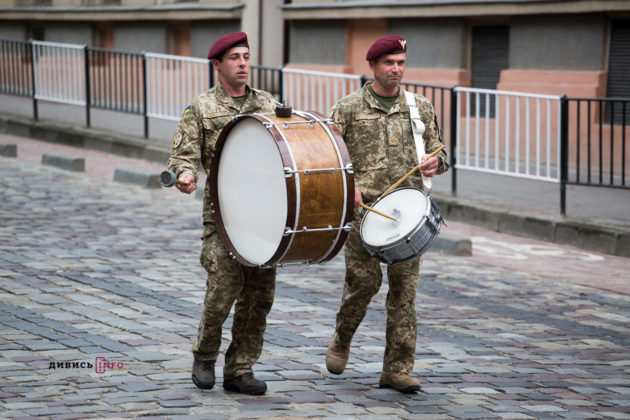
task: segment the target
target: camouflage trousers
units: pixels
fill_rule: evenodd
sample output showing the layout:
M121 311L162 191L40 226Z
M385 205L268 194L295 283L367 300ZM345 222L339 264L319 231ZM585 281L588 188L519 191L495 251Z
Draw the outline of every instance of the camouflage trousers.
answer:
M266 318L272 307L275 288L275 268L252 268L243 266L231 258L216 232L213 224L207 224L204 232L202 250L200 260L208 274L206 283L207 287L202 315L198 330L198 337L193 347L193 355L199 360L216 361L221 343L222 326L230 312L232 306L236 301L232 327L232 340L225 354L224 377L233 377L252 372L252 366L259 358L262 350L266 325Z
M387 270L389 289L386 300L387 319L386 324L386 341L382 371L411 373L414 365L417 334L417 317L415 301L421 263L421 258L416 258L406 263L394 266L388 265ZM364 317L371 299L380 289L382 282L382 273L379 260L370 256L363 247L359 232L360 224L356 218L344 248L346 268L345 284L341 303L336 318L336 332L341 343L349 346L353 336Z

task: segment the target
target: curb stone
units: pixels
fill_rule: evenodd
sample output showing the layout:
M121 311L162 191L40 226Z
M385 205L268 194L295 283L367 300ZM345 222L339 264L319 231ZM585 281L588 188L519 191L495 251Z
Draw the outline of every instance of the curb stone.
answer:
M58 155L48 154L44 154L42 157L42 165L54 166L61 169L68 170L76 172L85 172L85 158L77 158Z

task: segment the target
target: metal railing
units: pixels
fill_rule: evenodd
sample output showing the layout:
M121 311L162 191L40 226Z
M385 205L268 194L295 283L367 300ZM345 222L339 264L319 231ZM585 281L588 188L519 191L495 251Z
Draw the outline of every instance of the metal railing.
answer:
M600 187L625 188L630 188L630 183L628 179L630 172L630 148L626 146L630 135L630 98L569 98L563 97L563 102L566 109L564 148L566 155L563 160L565 164L561 181L565 185L580 185Z
M459 168L496 174L554 182L560 182L560 127L558 120L560 113L560 97L481 89L456 87L455 91L457 96L456 119L456 135L459 146L456 151L456 159Z
M85 61L84 46L47 42L33 41L34 81L34 98L40 100L46 100L74 105L86 106Z
M87 69L89 101L90 107L126 113L143 114L144 106L144 71L143 54L84 47L86 60L85 67Z
M32 43L25 41L17 41L0 39L0 93L18 96L33 97L32 49Z
M180 119L185 108L193 98L210 87L210 68L208 60L170 55L150 53L146 53L147 73L147 100L148 104L147 115L150 117L176 121Z
M433 104L438 122L450 151L452 194L457 194L457 169L463 169L556 183L560 183L560 213L566 214L566 185L582 185L621 188L629 188L628 175L630 168L626 139L630 137L630 98L574 98L459 87L449 87L403 82L402 88L424 95ZM33 118L38 119L38 100L83 106L86 110L86 125L90 126L90 110L95 108L144 116L144 137L149 137L149 118L178 121L190 100L214 84L215 76L210 60L151 53L133 53L51 42L6 40L0 38L0 93L33 98ZM251 65L250 86L271 92L277 99L299 109L318 112L324 116L339 99L360 88L368 79L364 76Z
M249 82L252 87L264 90L273 94L277 101L284 101L283 70L281 67L269 67L267 66L251 65Z
M334 73L283 68L283 90L285 97L285 102L289 104L295 109L314 111L319 113L325 116L335 103L341 98L362 87L362 76Z

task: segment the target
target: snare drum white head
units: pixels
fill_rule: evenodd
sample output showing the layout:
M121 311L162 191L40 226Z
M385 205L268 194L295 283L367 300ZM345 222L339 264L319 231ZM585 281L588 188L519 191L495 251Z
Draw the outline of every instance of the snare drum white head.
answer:
M361 236L364 242L369 245L375 247L385 246L394 243L403 238L414 230L423 219L429 209L429 201L421 190L413 188L403 188L394 191L385 196L373 206L373 208L400 220L396 222L368 210L361 223Z
M237 122L227 135L221 153L217 175L217 192L223 225L229 238L239 255L251 263L259 265L265 263L274 255L280 244L284 231L288 211L287 192L282 159L273 137L260 121L252 118L246 118Z

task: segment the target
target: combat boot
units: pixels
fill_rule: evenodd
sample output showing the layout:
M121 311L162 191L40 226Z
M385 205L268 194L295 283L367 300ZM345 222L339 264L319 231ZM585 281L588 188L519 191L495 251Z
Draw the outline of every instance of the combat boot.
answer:
M338 341L338 337L336 333L335 333L332 338L326 353L326 366L329 372L335 374L341 374L344 370L347 364L349 357L350 350L350 346L344 346Z
M212 389L215 383L214 361L204 361L195 359L193 363L192 372L192 380L195 385L199 388L204 389Z
M420 390L420 384L418 379L410 376L406 373L402 372L387 372L383 371L381 375L379 383L379 388L392 388L397 390L403 393L412 393Z
M229 391L252 395L261 395L265 393L267 389L266 383L255 378L252 373L246 373L242 375L230 378L224 378L223 387Z

